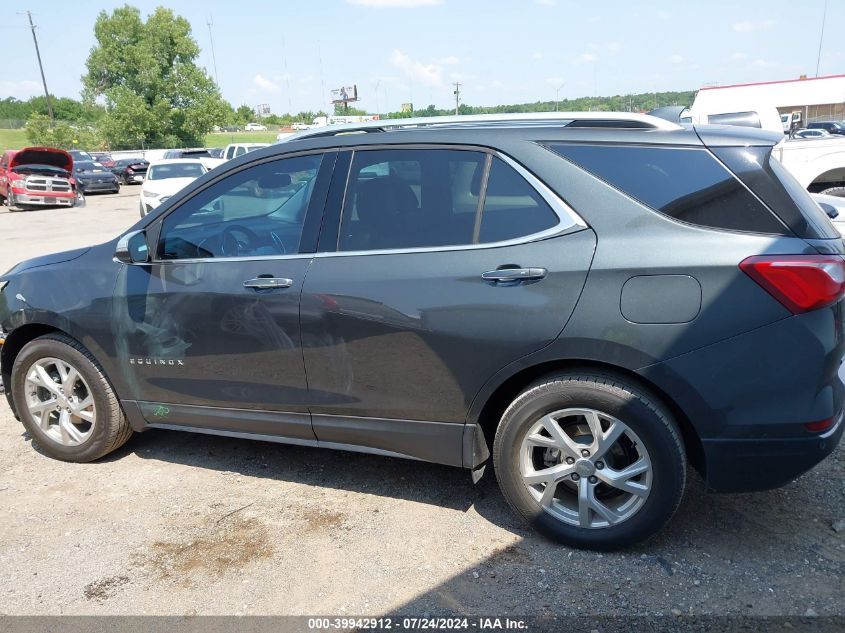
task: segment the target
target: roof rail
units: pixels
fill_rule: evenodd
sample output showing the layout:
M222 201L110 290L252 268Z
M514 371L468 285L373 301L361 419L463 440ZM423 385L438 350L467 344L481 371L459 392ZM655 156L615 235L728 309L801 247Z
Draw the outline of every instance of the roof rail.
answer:
M626 128L673 130L682 129L679 125L650 115L624 112L539 112L535 113L519 113L421 117L377 120L350 124L332 124L297 133L279 142L287 142L300 139L360 133L379 132L426 127L447 127L451 128L505 126L510 127L518 125L537 126L587 127Z

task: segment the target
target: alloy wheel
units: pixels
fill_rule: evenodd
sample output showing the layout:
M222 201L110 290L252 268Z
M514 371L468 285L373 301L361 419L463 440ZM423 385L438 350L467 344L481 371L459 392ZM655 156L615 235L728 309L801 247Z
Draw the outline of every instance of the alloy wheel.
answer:
M532 425L522 440L519 459L522 479L529 492L544 511L567 524L589 529L604 528L620 524L635 515L644 505L652 486L652 461L645 446L631 428L617 418L593 409L569 408L546 414Z
M36 425L52 440L64 446L77 446L83 444L91 435L96 424L96 408L90 388L76 368L66 361L56 358L42 358L33 363L27 371L25 381L26 405Z

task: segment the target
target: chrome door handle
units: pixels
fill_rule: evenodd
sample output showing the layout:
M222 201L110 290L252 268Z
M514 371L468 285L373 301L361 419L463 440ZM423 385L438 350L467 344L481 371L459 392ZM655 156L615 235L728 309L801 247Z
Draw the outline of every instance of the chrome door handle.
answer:
M248 288L261 289L287 288L293 285L293 280L288 278L264 277L257 277L243 282L243 286Z
M544 268L504 268L492 271L484 272L481 276L483 280L497 282L510 282L534 280L543 279L546 275L548 271Z

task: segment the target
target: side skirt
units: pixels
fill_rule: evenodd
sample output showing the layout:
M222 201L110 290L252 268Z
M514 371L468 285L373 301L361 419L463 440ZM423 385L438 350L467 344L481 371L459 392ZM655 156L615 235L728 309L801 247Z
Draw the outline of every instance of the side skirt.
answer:
M325 448L424 461L459 467L464 466L464 424L409 420L322 415L299 412L283 412L222 408L137 401L123 401L122 405L134 430L141 431L151 428L175 430L321 448Z

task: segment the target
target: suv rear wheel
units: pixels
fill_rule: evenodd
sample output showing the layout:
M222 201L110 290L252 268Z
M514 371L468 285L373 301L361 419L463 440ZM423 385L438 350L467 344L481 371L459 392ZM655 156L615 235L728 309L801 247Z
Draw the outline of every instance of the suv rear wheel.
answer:
M122 411L116 396L98 363L89 352L76 341L63 335L50 334L36 339L24 346L13 363L11 389L22 423L32 438L45 453L60 460L79 462L93 461L123 445L132 434L132 430Z
M543 534L570 546L600 550L615 549L646 539L661 529L678 507L685 486L686 459L679 431L669 412L638 387L604 373L561 374L534 384L521 393L505 412L496 433L493 454L494 464L501 489L509 504Z

